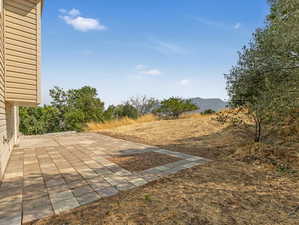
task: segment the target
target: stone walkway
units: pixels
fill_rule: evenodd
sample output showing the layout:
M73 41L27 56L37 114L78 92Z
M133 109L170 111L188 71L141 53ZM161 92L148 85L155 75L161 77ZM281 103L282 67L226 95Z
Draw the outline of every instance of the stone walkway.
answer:
M95 201L105 197L114 195L119 192L137 187L167 175L175 173L181 170L205 163L207 160L200 157L179 153L141 144L134 143L94 133L82 133L80 134L71 134L47 136L40 136L24 137L19 146L13 151L0 188L0 225L17 225L39 219L66 211ZM146 152L155 152L180 158L181 160L168 164L139 172L130 172L106 159L110 156L116 155L141 154Z

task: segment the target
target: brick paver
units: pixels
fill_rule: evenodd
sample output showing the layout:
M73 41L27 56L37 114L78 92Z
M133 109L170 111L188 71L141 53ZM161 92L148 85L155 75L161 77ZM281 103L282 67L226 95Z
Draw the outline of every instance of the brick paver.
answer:
M175 173L181 170L206 163L208 160L200 157L194 156L118 139L94 133L80 133L82 134L47 135L43 136L23 137L19 147L15 148L11 155L0 189L0 225L17 225L46 217L66 211L98 200L102 198L114 195L121 191L132 189L158 179L164 176ZM141 154L146 152L155 152L179 158L182 160L171 163L139 172L133 172L128 171L108 160L109 156L118 155Z

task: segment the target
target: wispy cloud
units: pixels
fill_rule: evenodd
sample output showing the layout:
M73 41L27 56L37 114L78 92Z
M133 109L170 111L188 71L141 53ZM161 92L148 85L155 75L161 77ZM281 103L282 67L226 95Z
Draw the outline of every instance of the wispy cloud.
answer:
M199 17L193 17L195 21L196 21L204 25L214 27L220 29L227 29L225 30L232 29L240 29L241 25L240 21L234 24L225 23L221 21L213 20L208 19Z
M188 52L186 48L183 47L176 43L169 41L164 41L157 39L153 38L149 38L149 43L148 45L150 48L155 50L162 54L169 55L173 54L182 55L180 54L185 54Z
M241 25L241 23L237 22L239 23L237 23L234 25L234 29L240 29Z
M142 64L138 64L140 65L136 65L135 69L136 67L136 70L141 71L139 70L143 70L147 68L148 67Z
M162 74L160 70L156 69L148 69L150 70L146 70L140 71L141 74L150 75L161 75Z
M138 66L137 64L135 68L139 74L146 75L150 75L154 76L161 75L162 73L159 69L149 68L149 67L145 65L139 64Z
M190 80L186 79L182 79L184 80L180 80L178 83L183 86L188 86L190 84Z
M108 28L102 24L98 19L85 17L80 16L81 14L79 10L77 9L72 9L68 11L64 9L60 9L59 12L62 14L58 16L67 24L70 25L76 30L80 31L85 32L93 30L105 30Z

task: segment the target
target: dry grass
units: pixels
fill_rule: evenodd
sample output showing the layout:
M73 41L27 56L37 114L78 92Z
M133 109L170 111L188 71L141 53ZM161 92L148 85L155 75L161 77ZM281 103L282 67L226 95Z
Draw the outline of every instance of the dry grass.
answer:
M97 131L119 127L135 124L151 122L157 120L157 119L158 118L151 114L149 114L141 117L135 120L127 117L117 120L108 121L103 123L88 123L87 126L87 130L90 131Z
M298 225L299 215L295 208L299 205L299 192L298 177L283 177L251 166L243 163L232 161L218 162L210 163L210 164L187 170L172 176L136 189L126 192L120 194L111 198L103 199L96 203L80 209L34 223L38 225L156 225L253 225Z
M224 154L230 153L226 147L242 140L245 135L240 131L232 131L228 128L229 124L221 124L214 120L215 115L207 115L193 114L184 116L178 120L166 120L154 121L146 123L140 123L128 126L122 126L100 131L105 134L119 137L162 147L191 154L214 159L222 158Z
M277 149L285 148L285 152L296 152L298 161L298 142L284 142L278 141L258 146L252 142L250 131L231 127L227 124L221 124L213 119L215 115L206 116L198 115L188 115L179 120L159 121L152 121L145 123L136 123L124 126L116 126L110 129L101 130L101 133L143 143L150 144L177 151L210 158L215 160L205 165L195 167L144 186L98 202L86 207L34 223L38 225L60 225L65 224L76 225L80 224L89 225L113 225L117 224L124 225L215 225L299 225L299 174L286 171L279 171L270 163L264 162L252 164L253 160L244 161L251 151L253 155L263 158L267 156L270 160L274 153L278 155Z

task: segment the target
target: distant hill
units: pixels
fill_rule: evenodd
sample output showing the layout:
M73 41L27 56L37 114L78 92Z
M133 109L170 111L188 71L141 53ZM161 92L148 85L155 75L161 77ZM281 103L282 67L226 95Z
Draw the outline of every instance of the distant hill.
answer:
M196 111L198 112L202 112L206 110L211 109L217 112L218 111L227 107L228 102L223 101L223 100L216 98L205 99L203 98L191 98L192 103L198 106L199 108L200 109Z

